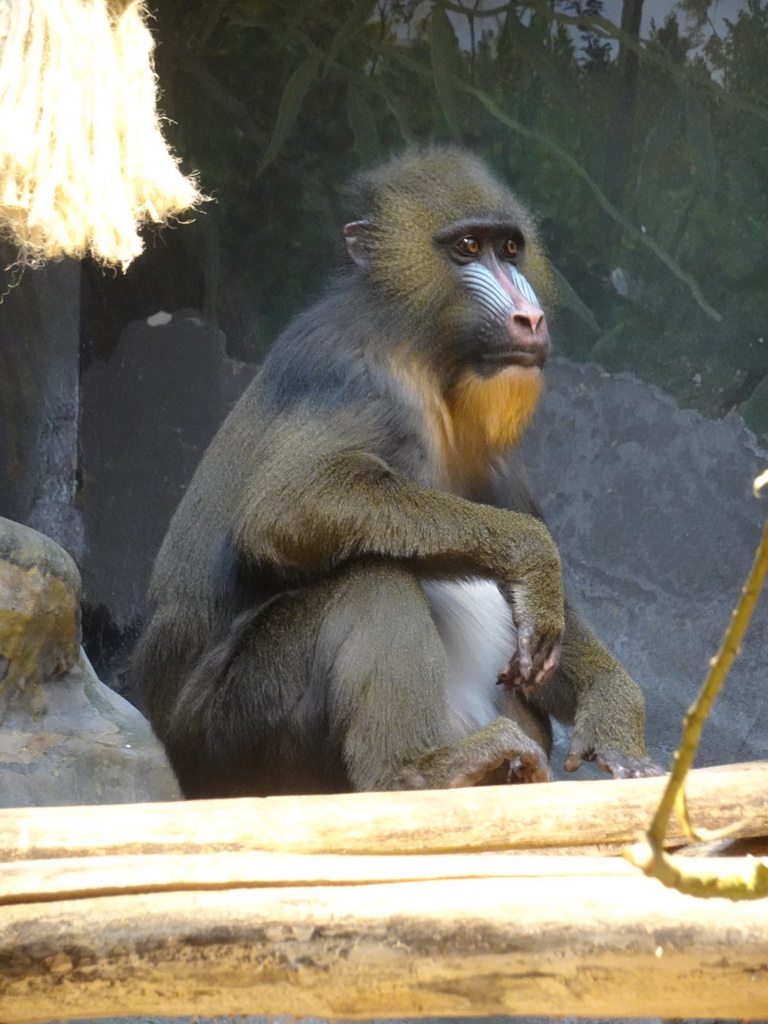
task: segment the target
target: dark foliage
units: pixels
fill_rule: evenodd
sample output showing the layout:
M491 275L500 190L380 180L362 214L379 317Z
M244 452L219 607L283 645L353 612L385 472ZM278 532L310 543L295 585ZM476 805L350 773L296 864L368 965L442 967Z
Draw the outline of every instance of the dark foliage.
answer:
M748 0L733 21L712 22L716 8L706 0L684 0L681 11L640 31L604 19L601 0L419 2L406 0L156 0L157 62L172 143L217 201L185 231L194 241L183 249L204 289L207 309L217 315L237 355L257 359L285 321L317 291L341 254L327 240L336 236L344 208L343 184L349 172L413 141L457 140L481 154L538 213L553 262L562 277L557 347L573 358L598 360L612 370L631 370L671 391L682 402L715 414L739 407L760 432L768 427L768 75L768 0Z

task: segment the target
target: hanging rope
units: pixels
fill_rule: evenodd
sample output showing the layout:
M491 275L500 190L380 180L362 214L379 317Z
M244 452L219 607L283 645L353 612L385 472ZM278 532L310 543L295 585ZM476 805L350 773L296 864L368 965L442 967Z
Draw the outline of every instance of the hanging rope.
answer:
M154 41L146 25L143 3L135 0L0 0L0 230L17 248L20 263L37 264L43 260L90 255L103 263L125 267L143 250L137 228L144 222L162 222L203 201L194 179L182 175L163 138L156 103L156 80L152 60Z

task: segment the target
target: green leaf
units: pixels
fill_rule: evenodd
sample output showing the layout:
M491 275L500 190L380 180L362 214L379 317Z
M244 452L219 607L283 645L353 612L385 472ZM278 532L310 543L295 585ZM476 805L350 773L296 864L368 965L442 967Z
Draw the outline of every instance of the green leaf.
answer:
M278 155L291 131L300 111L308 89L317 76L322 58L322 54L318 52L310 55L299 65L288 80L280 100L275 127L263 157L256 172L256 177L262 174Z
M687 90L684 94L688 141L695 160L702 187L709 195L714 191L717 174L717 162L710 118L708 111L693 92Z
M578 295L564 276L554 265L550 264L556 286L558 299L564 307L572 312L593 334L600 335L601 329L593 313Z
M389 88L383 88L381 94L384 100L395 119L402 139L409 146L415 144L415 137L409 122L408 113L406 109L406 105Z
M352 10L346 18L341 28L334 38L328 50L325 64L330 65L334 61L341 50L364 25L372 18L376 5L376 0L355 0Z
M354 136L354 150L361 163L365 165L375 163L380 157L380 145L376 122L369 106L365 100L359 87L352 83L347 94L346 109L348 121Z
M459 122L455 107L455 95L453 85L453 75L457 68L458 46L454 31L445 9L441 6L435 6L432 11L430 21L430 50L431 64L435 88L438 100L447 124L453 137L460 140Z
M461 82L461 89L477 98L493 117L516 132L546 147L587 184L606 213L620 225L627 236L647 248L673 273L676 278L685 284L695 301L706 314L718 322L722 321L722 315L708 303L697 281L680 266L651 236L635 226L612 204L596 181L576 159L553 138L527 127L497 106L493 99L480 90Z
M648 188L662 158L668 147L679 141L680 129L680 119L683 113L683 109L679 98L675 98L664 106L647 134L638 169L636 183L636 192L641 193Z

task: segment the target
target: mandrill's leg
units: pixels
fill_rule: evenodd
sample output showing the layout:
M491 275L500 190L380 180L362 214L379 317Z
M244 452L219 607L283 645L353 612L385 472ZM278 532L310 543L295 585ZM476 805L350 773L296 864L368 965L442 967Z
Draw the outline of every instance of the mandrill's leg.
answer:
M446 648L435 625L426 595L415 575L393 564L374 563L349 568L337 580L317 642L317 670L329 678L329 714L333 744L339 743L352 789L364 790L410 788L447 788L476 785L492 774L495 781L543 781L549 778L548 759L538 743L527 736L516 722L498 715L493 709L499 702L493 673L482 684L487 687L488 725L470 732L452 717L446 683L449 670ZM505 780L495 777L500 768L505 774Z

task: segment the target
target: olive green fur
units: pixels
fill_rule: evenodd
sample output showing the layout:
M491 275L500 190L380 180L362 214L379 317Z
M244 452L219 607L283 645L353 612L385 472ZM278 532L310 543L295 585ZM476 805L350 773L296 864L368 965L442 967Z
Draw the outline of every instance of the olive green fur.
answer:
M436 415L444 364L468 351L451 336L451 324L472 324L472 301L434 237L456 221L514 222L527 239L520 267L543 299L552 293L547 262L530 213L473 156L448 146L409 153L358 179L352 215L364 222L368 260L355 266L285 330L207 450L173 519L156 561L149 594L150 614L133 662L149 716L188 798L469 785L489 781L542 781L550 777L551 715L574 726L571 760L594 757L613 774L652 774L643 741L643 704L640 690L564 599L559 555L512 451L492 453L479 476L454 480L435 453ZM474 732L458 725L447 694L448 646L436 626L424 584L478 579L490 582L495 600L506 599L520 637L529 638L534 664L548 663L562 641L561 669L531 693L516 689L505 698L492 677L478 681L478 698L504 711ZM403 377L411 357L426 371L412 388Z
M554 282L534 218L508 188L494 178L483 163L467 151L448 146L436 146L417 150L395 157L378 169L359 176L355 184L351 218L371 221L370 252L373 276L383 289L407 301L414 313L440 308L454 299L450 275L434 259L433 238L439 230L459 217L506 221L519 224L526 238L526 247L519 266L544 303L554 300Z

